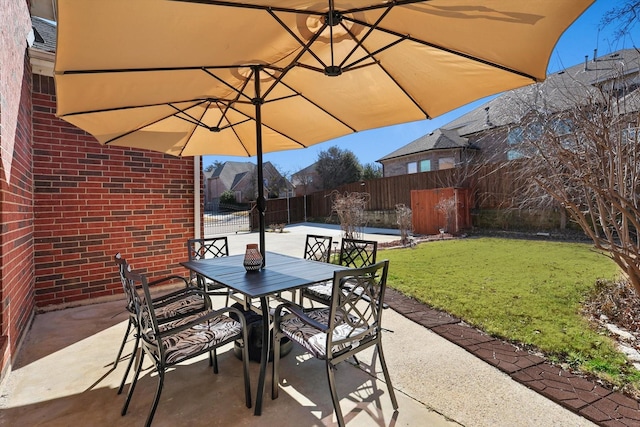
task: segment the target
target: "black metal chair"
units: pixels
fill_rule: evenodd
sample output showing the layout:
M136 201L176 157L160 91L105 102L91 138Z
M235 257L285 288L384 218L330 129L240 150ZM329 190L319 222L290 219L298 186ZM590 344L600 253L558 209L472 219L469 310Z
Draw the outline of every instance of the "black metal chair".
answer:
M130 386L126 400L122 410L122 415L126 414L141 371L145 355L150 356L158 375L158 387L145 425L150 427L159 402L167 369L171 367L177 367L179 363L193 358L239 339L247 343L247 331L245 318L239 310L229 307L218 310L209 310L163 324L159 321L156 308L152 302L149 286L145 275L133 272L127 265L124 274L128 292L134 294L135 310L139 327L142 350L136 369L134 378ZM243 347L243 365L245 396L246 407L251 408L251 396L247 346ZM237 320L230 318L229 313L234 313ZM205 298L209 298L203 291L198 290Z
M341 247L339 257L339 264L351 268L357 268L375 264L377 255L377 241L372 240L350 239L344 238L341 243ZM304 298L326 305L330 303L333 284L329 281L308 286L301 289L300 305L304 305Z
M201 312L211 308L210 300L202 295L196 287L190 286L188 281L184 277L172 275L150 282L150 287L174 281L183 281L186 287L155 297L152 301L159 323L165 323L189 315ZM114 257L119 273L126 299L126 307L129 317L126 331L114 363L114 370L117 366L126 343L131 333L136 337L133 350L117 393L121 393L133 363L133 355L139 346L140 332L135 309L135 301L136 295L130 291L125 278L125 270L128 264L118 252Z
M325 236L309 234L306 237L304 256L305 259L314 260L329 263L331 255L332 236Z
M272 370L272 399L278 398L279 382L279 359L280 341L285 337L301 345L315 357L326 362L327 376L333 404L339 426L344 426L344 421L335 384L334 372L337 364L365 349L375 345L394 410L398 406L384 357L381 340L382 328L381 324L382 312L382 303L385 292L389 261L385 260L371 266L334 272L332 296L329 307L307 310L292 303L281 304L276 309L274 315L274 358Z
M332 236L327 236L308 234L306 237L304 253L304 259L308 259L328 263L331 261ZM303 305L304 293L304 288L300 290L300 304ZM293 296L293 300L295 300L295 290Z
M340 253L339 264L345 266L352 268L358 268L375 264L377 255L377 241L372 240L350 239L342 239Z
M207 258L217 258L229 255L227 236L222 237L198 238L188 239L186 243L189 261L197 260ZM228 288L220 285L190 271L190 277L193 285L197 286L204 290L208 295L218 295L227 296L226 305L228 305Z

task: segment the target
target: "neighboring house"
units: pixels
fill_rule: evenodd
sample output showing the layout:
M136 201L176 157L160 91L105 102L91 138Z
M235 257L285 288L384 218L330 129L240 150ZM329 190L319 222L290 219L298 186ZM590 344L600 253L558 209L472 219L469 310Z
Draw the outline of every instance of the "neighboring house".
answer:
M257 191L256 186L257 174L256 165L250 162L239 162L227 161L214 170L209 172L204 172L205 177L205 181L204 185L205 189L205 205L206 209L215 208L221 195L226 191L233 191L237 203L245 203L255 200ZM271 198L287 197L287 191L291 195L292 186L290 182L284 178L270 162L265 162L263 165L264 188L266 197Z
M242 190L234 187L242 176L252 172L256 166L249 162L238 162L228 161L219 166L211 172L205 172L205 207L211 203L215 203L224 191L234 191L236 198L239 203L243 199Z
M316 170L317 162L315 162L292 175L292 183L295 189L295 196L302 196L318 191L322 190L322 182L320 177Z
M543 83L531 85L504 93L436 130L408 144L378 160L383 166L384 177L440 169L440 163L449 168L452 160L457 167L467 161L490 162L502 162L516 159L522 156L518 146L534 129L523 129L519 124L536 110L553 114L561 112L577 102L592 102L584 97L585 89L600 87L610 90L612 94L622 94L622 88L612 86L623 75L624 93L636 92L630 97L635 100L640 86L640 53L633 48L590 59L585 58L585 62L549 75ZM475 156L468 156L471 148L475 151ZM562 126L558 126L558 131L562 132Z
M464 162L469 162L473 157L477 148L471 144L467 138L460 137L455 130L437 129L435 131L421 137L378 160L383 165L383 176L387 177L420 172L426 172L453 168Z

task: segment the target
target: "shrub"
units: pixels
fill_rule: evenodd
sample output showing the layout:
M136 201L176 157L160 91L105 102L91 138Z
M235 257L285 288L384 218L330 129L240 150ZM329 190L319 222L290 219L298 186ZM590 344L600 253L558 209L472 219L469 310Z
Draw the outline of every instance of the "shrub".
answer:
M235 195L233 191L228 190L224 192L223 192L220 197L220 203L223 204L235 204L236 202Z

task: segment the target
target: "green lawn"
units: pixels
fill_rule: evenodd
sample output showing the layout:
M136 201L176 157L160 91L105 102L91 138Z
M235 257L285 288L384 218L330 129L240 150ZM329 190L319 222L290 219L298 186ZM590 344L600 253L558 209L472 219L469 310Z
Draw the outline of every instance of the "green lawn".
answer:
M380 251L378 259L390 259L388 285L403 293L456 316L496 337L533 346L545 353L549 358L595 374L618 385L631 384L635 389L640 383L640 373L630 368L623 355L614 350L613 341L592 329L581 313L581 303L595 286L596 279L616 279L619 274L618 268L610 259L594 250L591 245L585 244L490 238L469 238L423 243L412 249L397 249Z

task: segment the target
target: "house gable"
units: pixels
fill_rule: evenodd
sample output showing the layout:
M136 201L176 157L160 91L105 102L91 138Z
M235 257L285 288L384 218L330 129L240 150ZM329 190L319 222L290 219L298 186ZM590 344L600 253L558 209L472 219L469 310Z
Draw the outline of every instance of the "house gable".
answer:
M584 94L585 89L593 88L594 95L599 87L605 88L610 91L616 91L613 81L622 73L626 91L635 91L626 97L627 108L633 103L636 112L640 107L640 54L634 49L626 49L589 60L548 76L544 82L505 92L475 109L470 111L431 133L415 140L378 160L383 165L384 177L408 173L411 164L437 157L433 150L440 149L458 153L461 161L470 160L468 149L477 150L479 155L473 155L474 161L492 162L509 160L514 149L508 143L509 134L532 109L553 113L563 111L576 102L591 102ZM461 139L466 141L466 146L458 145Z

